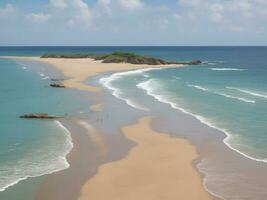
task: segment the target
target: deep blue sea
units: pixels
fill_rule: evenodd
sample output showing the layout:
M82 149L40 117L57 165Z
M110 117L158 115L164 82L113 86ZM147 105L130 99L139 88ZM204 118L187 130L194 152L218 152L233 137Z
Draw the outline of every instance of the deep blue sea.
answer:
M117 51L128 51L175 61L188 61L198 59L203 60L203 65L182 68L141 70L123 73L117 73L100 80L107 88L111 89L116 97L123 100L131 106L140 110L147 110L151 109L148 103L142 101L143 97L150 96L162 103L168 105L174 109L190 114L209 126L222 130L227 136L223 141L228 147L249 158L261 162L267 162L267 47L0 47L0 55L9 55L37 56L47 53L103 53ZM60 91L47 87L49 80L39 66L33 70L30 64L0 59L0 103L1 107L0 118L1 135L0 146L0 191L22 179L33 176L38 176L67 168L68 164L65 157L72 147L71 140L68 132L60 126L59 122L41 121L31 122L17 118L19 115L30 112L48 112L54 114L62 115L75 112L77 101L70 92L64 90Z

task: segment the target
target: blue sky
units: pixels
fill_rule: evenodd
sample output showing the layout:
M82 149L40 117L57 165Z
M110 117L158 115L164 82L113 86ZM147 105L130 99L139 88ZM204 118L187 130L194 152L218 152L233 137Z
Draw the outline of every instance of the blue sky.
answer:
M176 45L180 46L189 45L267 45L267 0L0 0L0 46L15 45L125 45Z

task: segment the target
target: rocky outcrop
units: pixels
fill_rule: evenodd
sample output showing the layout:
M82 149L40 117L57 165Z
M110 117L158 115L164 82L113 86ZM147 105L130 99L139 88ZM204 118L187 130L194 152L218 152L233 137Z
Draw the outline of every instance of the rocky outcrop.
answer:
M64 88L66 87L62 84L58 83L51 83L50 86L56 88Z
M49 80L54 81L63 81L67 79L63 78L52 78Z
M29 114L21 115L20 118L29 119L54 119L61 118L63 117L57 116L49 115L45 113L33 113Z

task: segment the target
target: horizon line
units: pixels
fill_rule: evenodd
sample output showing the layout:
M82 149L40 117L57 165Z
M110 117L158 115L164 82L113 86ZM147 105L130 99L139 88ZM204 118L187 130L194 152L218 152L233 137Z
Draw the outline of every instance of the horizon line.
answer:
M90 45L92 46L88 45L7 45L1 46L0 44L0 48L11 47L267 47L267 45Z

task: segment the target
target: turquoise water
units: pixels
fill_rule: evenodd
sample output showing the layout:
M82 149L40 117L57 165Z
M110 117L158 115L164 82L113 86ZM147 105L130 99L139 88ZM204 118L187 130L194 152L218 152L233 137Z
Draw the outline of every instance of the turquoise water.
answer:
M199 58L205 61L203 65L193 67L174 69L150 70L140 70L128 73L118 73L102 80L102 83L113 91L113 94L119 98L125 100L129 105L141 110L149 110L149 105L144 104L141 99L147 95L152 96L161 102L166 103L174 108L194 116L204 123L223 131L227 136L224 141L227 146L235 150L245 156L258 161L267 162L267 74L267 48L245 47L215 47L197 48L189 49L166 50L166 52L155 51L154 54L160 57L175 60L190 60Z
M44 74L40 72L41 68L41 64L35 64L20 63L10 60L4 60L0 59L0 103L1 107L0 118L0 125L1 129L0 136L0 191L3 191L10 186L15 184L19 181L30 177L34 177L47 174L67 168L68 164L65 157L72 147L70 133L57 121L24 120L17 117L26 113L43 112L58 115L63 115L71 113L76 109L73 105L76 101L68 91L58 90L54 90L49 87L49 80Z
M183 109L199 118L204 123L224 131L228 136L224 142L231 147L245 154L251 158L267 162L267 134L266 130L267 110L267 83L265 74L265 70L244 69L243 71L239 70L231 70L222 68L219 63L215 71L210 65L205 66L179 69L156 71L147 73L150 77L142 83L140 83L139 88L143 89L151 95L162 99L175 107ZM237 69L243 69L241 65Z

